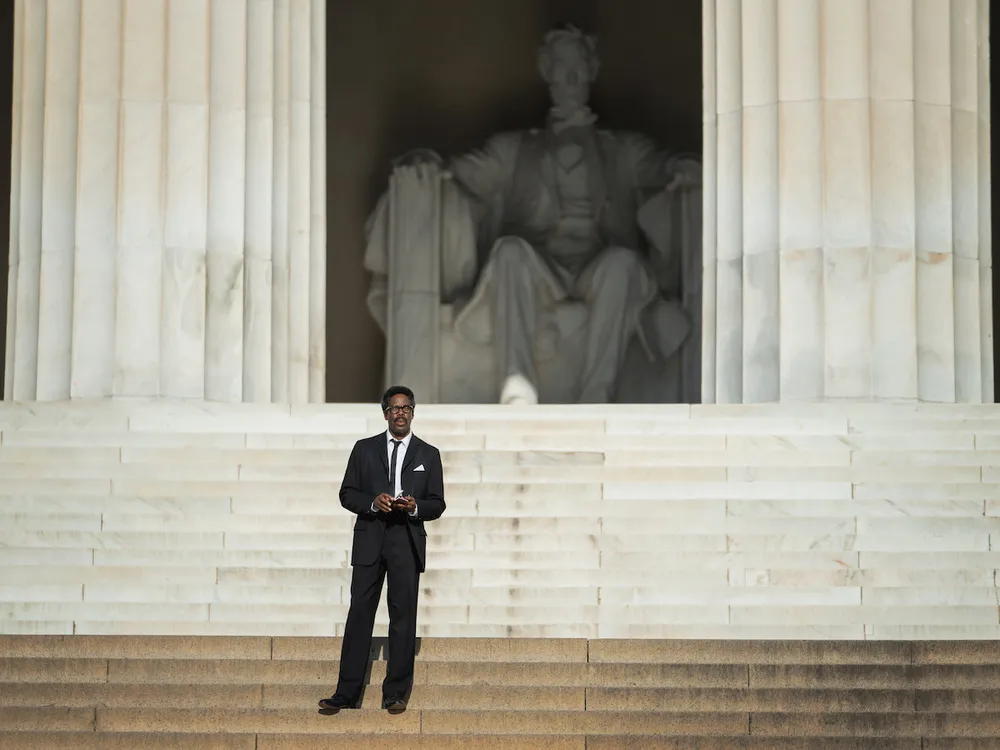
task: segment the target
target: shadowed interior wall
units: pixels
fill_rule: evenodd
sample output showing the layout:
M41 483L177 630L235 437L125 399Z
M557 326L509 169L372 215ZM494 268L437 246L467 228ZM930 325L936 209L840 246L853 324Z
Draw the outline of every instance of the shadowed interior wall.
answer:
M327 401L375 401L381 394L385 340L364 306L369 277L362 267L364 221L388 181L391 159L411 149L425 146L447 154L476 147L497 130L540 126L548 107L547 91L537 70L537 48L546 29L568 21L598 35L602 65L592 104L606 126L642 131L668 146L701 152L701 2L656 3L645 0L366 0L331 0L328 6L328 272Z

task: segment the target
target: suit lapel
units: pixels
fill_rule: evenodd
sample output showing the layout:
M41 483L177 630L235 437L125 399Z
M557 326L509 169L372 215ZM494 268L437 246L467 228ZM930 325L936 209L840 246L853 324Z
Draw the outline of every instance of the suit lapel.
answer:
M406 452L404 462L402 467L402 471L406 471L415 461L420 451L421 442L420 439L413 435Z
M384 433L373 437L373 443L378 457L383 467L383 479L389 484L389 467L386 438Z

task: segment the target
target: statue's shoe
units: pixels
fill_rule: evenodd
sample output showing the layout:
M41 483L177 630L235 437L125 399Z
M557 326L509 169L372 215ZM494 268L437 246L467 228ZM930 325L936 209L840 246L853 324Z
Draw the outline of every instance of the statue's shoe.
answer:
M500 396L500 403L506 405L533 405L538 403L538 394L536 389L526 378L519 374L510 375L505 381Z

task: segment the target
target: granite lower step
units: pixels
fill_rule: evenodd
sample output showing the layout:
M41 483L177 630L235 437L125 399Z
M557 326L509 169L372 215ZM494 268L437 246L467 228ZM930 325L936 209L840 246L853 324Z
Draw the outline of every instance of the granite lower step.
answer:
M663 737L559 736L529 736L467 735L457 736L344 734L337 737L339 747L363 747L369 750L1000 750L1000 740L947 738L941 739L858 738L847 739L726 737L712 738L689 736ZM55 748L71 748L75 750L175 750L181 746L185 750L328 750L332 746L330 736L295 734L196 734L44 732L34 733L0 732L0 746L7 750L51 750Z
M51 706L0 708L0 732L42 731L116 733L270 734L287 733L330 735L351 734L449 735L660 736L814 738L1000 738L1000 712L941 713L746 712L721 708L717 712L578 710L513 710L506 708L453 710L411 709L395 716L378 710L346 710L333 715L320 714L316 709L115 707L77 708Z
M968 750L995 747L1000 733L1000 645L986 642L790 642L539 639L423 639L418 652L414 688L408 711L396 716L380 710L380 683L385 674L384 643L376 640L362 710L321 715L315 702L331 693L337 676L340 641L332 638L0 637L0 747L7 748L243 748L289 750L355 743L370 748L579 748L798 750L804 748L903 750Z
M700 688L634 688L566 686L509 686L419 685L414 690L409 704L410 710L492 710L499 706L509 710L540 711L566 710L716 712L722 707L732 711L829 714L838 713L992 713L1000 706L1000 690L932 690L844 688L840 689ZM55 706L70 708L205 708L302 710L328 694L333 688L311 684L262 685L258 684L0 683L0 708L41 708ZM381 693L377 685L366 688L361 709L380 709Z

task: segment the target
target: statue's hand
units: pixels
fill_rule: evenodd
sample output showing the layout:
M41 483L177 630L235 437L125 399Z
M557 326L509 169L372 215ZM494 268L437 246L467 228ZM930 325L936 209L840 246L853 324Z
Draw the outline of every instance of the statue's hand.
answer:
M693 159L680 159L668 166L669 175L666 189L672 192L684 188L698 188L702 186L702 165Z
M446 161L435 151L428 149L414 149L392 160L394 172L399 173L405 170L416 176L418 180L422 180L431 175L446 180L452 180L453 176L450 170L446 168Z
M416 166L428 164L433 164L441 167L444 163L444 159L435 151L431 149L421 148L415 148L393 159L392 163L394 167L409 166Z

